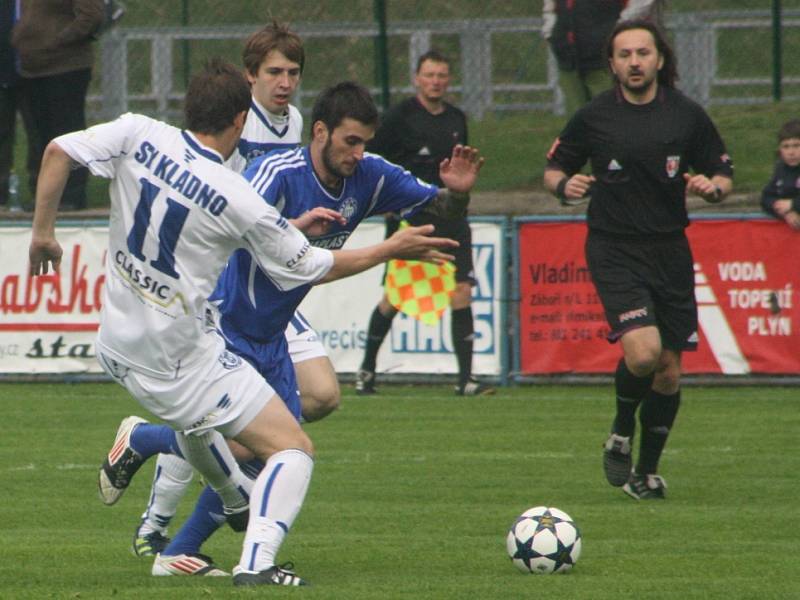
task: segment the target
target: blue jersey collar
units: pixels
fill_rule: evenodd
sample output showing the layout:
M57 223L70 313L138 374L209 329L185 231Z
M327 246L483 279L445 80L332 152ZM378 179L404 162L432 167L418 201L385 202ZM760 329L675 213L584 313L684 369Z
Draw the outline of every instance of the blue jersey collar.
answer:
M188 145L196 152L200 155L212 161L221 164L225 163L221 154L215 150L201 144L197 139L193 133L187 130L181 130L181 134Z

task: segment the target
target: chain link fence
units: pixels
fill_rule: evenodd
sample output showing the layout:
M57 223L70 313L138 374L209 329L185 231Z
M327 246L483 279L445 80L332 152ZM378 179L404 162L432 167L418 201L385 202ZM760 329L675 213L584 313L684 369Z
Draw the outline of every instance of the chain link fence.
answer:
M376 16L377 0L276 3L259 0L176 0L168 3L151 0L128 1L122 21L99 40L95 73L89 103L90 114L97 119L112 118L126 111L136 111L173 121L179 118L181 101L189 74L209 56L220 55L239 65L243 38L273 17L288 24L303 37L307 50L306 68L296 104L307 113L319 89L338 80L355 79L380 92L376 38L379 32ZM423 3L407 0L385 0L388 46L388 78L392 101L412 92L411 79L417 56L434 46L453 60L452 90L455 101L477 120L490 112L542 110L560 114L564 111L555 62L541 34L542 3L519 0L432 0ZM772 0L667 0L665 22L678 56L681 89L704 105L765 103L773 101L774 42ZM800 49L800 0L783 0L781 42L784 57L797 56ZM784 61L780 91L785 100L800 100L800 65L794 60Z

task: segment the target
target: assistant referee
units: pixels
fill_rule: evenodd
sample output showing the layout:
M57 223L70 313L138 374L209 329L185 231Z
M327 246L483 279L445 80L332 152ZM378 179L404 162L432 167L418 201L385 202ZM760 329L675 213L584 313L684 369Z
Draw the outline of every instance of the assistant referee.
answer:
M681 352L697 349L697 310L694 294L693 257L684 231L689 223L685 200L688 191L716 204L731 191L733 168L719 133L704 109L674 88L677 77L675 57L661 30L649 20L619 22L610 35L605 54L616 85L579 110L567 124L551 148L544 176L545 187L562 199L579 199L591 190L587 216L586 260L611 329L609 342L620 341L623 355L615 373L616 415L602 454L606 479L636 499L664 498L666 485L656 470L680 404ZM632 446L637 410L640 406L641 440L638 460L633 471ZM592 175L578 173L588 160Z

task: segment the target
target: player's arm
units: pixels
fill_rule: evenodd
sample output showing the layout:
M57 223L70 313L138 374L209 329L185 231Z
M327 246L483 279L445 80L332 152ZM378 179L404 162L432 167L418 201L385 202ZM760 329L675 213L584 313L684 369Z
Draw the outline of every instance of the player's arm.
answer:
M334 263L328 273L318 283L329 282L356 274L392 259L419 260L438 263L453 261L455 257L445 252L458 246L458 242L445 238L429 237L434 230L432 224L418 227L409 227L395 233L389 238L378 244L361 249L332 251Z
M56 272L60 265L62 250L55 237L55 224L58 206L73 163L72 158L52 140L45 149L37 181L36 197L31 240L29 251L30 275L48 274L50 264Z
M480 171L485 161L477 148L458 144L454 147L450 158L444 159L440 165L439 172L441 178L446 187L439 189L436 197L422 211L449 219L462 218L466 213L470 198L470 192L474 186Z

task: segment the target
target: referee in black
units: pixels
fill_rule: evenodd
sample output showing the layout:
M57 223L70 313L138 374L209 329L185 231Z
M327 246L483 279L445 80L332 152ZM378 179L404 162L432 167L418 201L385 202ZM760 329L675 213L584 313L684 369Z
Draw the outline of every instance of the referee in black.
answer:
M604 449L604 470L609 483L637 499L664 499L666 484L657 473L658 463L680 405L681 352L697 346L697 311L694 294L693 259L684 230L689 223L685 201L687 191L716 204L732 190L732 164L714 124L702 108L674 88L677 77L675 56L659 27L646 20L618 22L610 35L605 54L616 84L579 110L565 127L550 150L544 178L546 188L561 198L577 199L592 191L587 213L588 235L585 248L587 263L610 326L609 342L620 341L623 355L615 372L616 415ZM638 461L633 469L632 450L636 413L640 406L641 441ZM592 176L578 173L586 161L590 161Z
M368 144L367 149L403 167L417 177L429 183L445 187L439 175L440 162L450 157L455 145L467 145L467 127L466 116L462 111L445 100L450 78L449 60L437 50L430 50L418 58L414 84L418 93L393 107L385 114L373 140ZM460 245L454 250L456 287L451 300L451 334L458 365L459 377L456 393L460 395L480 395L492 393L492 388L476 380L472 375L474 327L471 305L472 287L475 283L473 269L471 231L467 217L452 221L424 212L409 219L412 225L434 224L436 235L456 240ZM397 312L384 295L372 313L369 324L364 358L356 380L357 394L375 394L375 375L377 354ZM387 215L387 238L398 229L399 221Z

